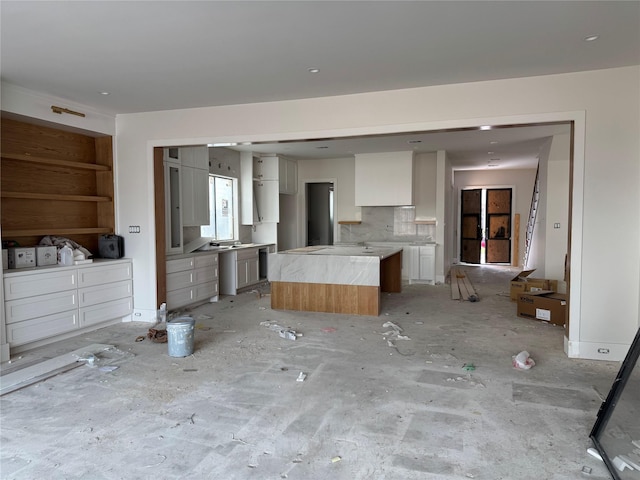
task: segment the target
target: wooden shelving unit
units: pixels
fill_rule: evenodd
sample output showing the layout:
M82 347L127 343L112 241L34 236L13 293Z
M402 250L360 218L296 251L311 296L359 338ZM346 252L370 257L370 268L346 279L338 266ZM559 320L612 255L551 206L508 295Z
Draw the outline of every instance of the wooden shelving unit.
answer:
M14 240L23 246L37 245L43 236L54 235L70 238L96 254L99 235L114 233L114 210L112 137L86 135L55 128L27 123L11 119L2 119L0 154L1 158L0 219L2 226L2 240Z

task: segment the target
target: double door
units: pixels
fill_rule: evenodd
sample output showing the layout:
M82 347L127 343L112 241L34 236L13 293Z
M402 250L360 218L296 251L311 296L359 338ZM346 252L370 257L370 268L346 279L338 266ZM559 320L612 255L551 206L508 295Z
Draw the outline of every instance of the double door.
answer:
M511 263L511 234L512 188L497 188L495 189L477 189L461 190L461 244L460 253L461 261L467 263Z

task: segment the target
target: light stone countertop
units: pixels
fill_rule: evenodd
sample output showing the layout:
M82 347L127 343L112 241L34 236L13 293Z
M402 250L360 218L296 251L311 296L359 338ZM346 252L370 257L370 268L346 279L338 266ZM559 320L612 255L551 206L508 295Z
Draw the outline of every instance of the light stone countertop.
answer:
M311 246L270 254L268 264L268 280L273 281L297 283L313 283L349 285L380 286L380 264L382 260L402 251L402 248L367 247L357 246Z

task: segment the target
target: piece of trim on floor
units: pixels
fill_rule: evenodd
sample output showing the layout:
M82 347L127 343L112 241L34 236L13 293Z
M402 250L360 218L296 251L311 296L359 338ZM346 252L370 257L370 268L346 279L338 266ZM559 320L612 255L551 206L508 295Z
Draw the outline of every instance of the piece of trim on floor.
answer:
M115 348L113 345L99 344L92 344L85 347L51 359L26 367L14 372L4 375L0 379L0 396L41 381L85 364L81 358Z
M460 300L477 301L478 297L476 292L464 270L453 268L450 271L451 298L454 300Z

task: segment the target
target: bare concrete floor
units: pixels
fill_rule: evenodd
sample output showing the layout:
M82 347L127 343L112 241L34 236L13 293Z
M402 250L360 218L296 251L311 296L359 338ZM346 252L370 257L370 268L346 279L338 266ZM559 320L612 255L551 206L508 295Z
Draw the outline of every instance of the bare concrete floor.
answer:
M1 478L6 479L438 479L610 479L604 466L585 452L591 445L588 436L603 396L607 395L620 364L568 359L563 352L563 329L516 317L516 307L508 298L508 285L515 269L479 266L467 269L480 298L478 303L451 301L449 286L406 286L401 294L384 295L382 316L370 317L271 311L269 298L247 293L192 310L197 320L194 355L184 358L169 357L166 344L134 341L151 326L144 323L121 324L25 353L13 360L12 366L61 355L96 342L115 345L117 350L100 354L95 368L83 366L1 397ZM512 368L512 355L527 349L537 365L527 372ZM304 335L292 342L259 323L266 321L295 329ZM383 322L394 321L411 340L394 340L395 347L389 346ZM119 367L111 373L99 370L106 365ZM307 375L305 382L295 381L301 371ZM464 371L463 365L473 363L474 371ZM582 473L583 465L592 469L590 476Z

